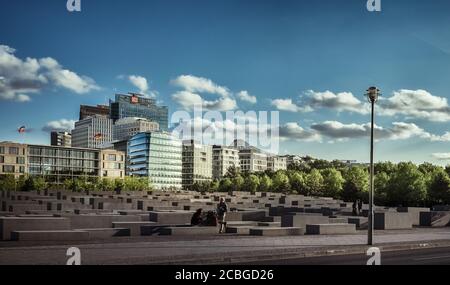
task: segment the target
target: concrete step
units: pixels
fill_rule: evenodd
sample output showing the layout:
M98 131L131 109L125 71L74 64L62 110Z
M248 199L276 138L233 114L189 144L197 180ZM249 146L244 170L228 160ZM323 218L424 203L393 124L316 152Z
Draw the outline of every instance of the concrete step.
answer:
M281 222L260 222L256 225L259 227L281 227Z
M113 228L125 228L129 230L131 236L141 236L142 234L142 227L146 226L150 226L156 224L153 222L144 222L140 221L142 222L113 222L112 224Z
M306 234L311 235L326 235L347 234L355 234L356 232L356 225L354 224L313 224L309 225L310 224L306 225Z
M169 228L164 228L160 230L160 235L182 236L189 236L208 235L215 235L219 233L219 231L218 227L167 227Z
M0 238L3 240L11 240L11 233L14 231L39 231L62 230L71 230L70 220L65 218L46 218L16 217L0 217Z
M11 234L11 239L14 241L84 241L89 240L89 233L85 231L76 231L69 230L65 231L13 231Z
M297 236L304 235L304 230L303 228L295 227L262 227L258 228L253 228L249 230L249 234L253 236Z
M88 232L89 234L89 239L92 240L111 239L109 238L117 237L130 236L130 229L126 228L106 228L102 229L77 229L73 231L79 231Z

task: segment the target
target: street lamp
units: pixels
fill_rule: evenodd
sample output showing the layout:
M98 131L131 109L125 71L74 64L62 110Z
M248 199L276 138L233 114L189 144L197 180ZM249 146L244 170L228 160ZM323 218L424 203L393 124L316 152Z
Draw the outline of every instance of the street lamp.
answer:
M376 87L370 87L367 91L366 96L368 100L371 105L371 138L370 161L370 179L369 202L368 225L368 245L373 245L374 216L374 156L374 116L375 104L378 100L379 96L381 96L380 90Z

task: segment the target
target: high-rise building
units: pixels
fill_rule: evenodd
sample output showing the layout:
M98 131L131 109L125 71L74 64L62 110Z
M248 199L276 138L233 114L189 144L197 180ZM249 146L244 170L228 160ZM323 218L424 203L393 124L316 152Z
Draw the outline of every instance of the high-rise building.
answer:
M95 116L99 116L108 117L108 119L110 114L110 110L109 106L102 105L92 106L85 105L81 105L80 108L80 116L79 121L83 120L89 117Z
M128 117L129 118L123 118L116 121L113 128L113 137L114 141L120 141L127 140L133 136L141 132L150 132L159 131L159 123L150 121L148 119Z
M213 171L213 179L222 179L228 172L231 167L235 167L236 169L240 169L239 155L239 151L236 149L231 147L217 146L213 146L213 159L212 163Z
M191 190L191 187L196 183L208 182L212 180L212 146L204 145L198 143L193 140L183 141L182 164L182 184L184 189Z
M51 133L51 145L54 146L58 146L71 147L72 136L71 133L67 132L54 131L52 132Z
M75 124L75 128L72 132L72 147L91 148L100 148L103 144L109 143L113 141L113 124L112 120L102 116L93 116L77 122Z
M143 97L142 95L136 94L122 95L124 94L117 94L114 102L110 101L110 116L115 122L122 118L133 117L144 118L154 122L158 123L161 130L166 132L168 129L168 107L164 106L158 106L155 99Z
M148 132L144 133L140 133L132 137L128 142L128 158L129 162L127 167L129 176L148 177L152 186L157 189L167 190L168 189L181 189L182 185L182 142L169 133L163 132Z
M285 157L277 156L269 156L267 159L267 166L268 170L270 170L274 172L276 172L280 170L287 170L287 162Z
M26 171L27 159L27 147L26 145L10 142L0 142L0 175L14 175L16 178L23 175L28 171Z
M242 172L253 173L266 171L268 168L268 155L262 152L258 149L254 147L249 147L247 148L243 148L239 150L239 154L240 166Z

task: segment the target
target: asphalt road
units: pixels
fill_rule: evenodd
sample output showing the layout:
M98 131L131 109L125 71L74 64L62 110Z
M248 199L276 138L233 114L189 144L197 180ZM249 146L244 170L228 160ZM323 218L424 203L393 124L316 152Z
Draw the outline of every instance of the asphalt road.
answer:
M381 265L450 265L450 247L446 248L440 248L426 249L402 251L381 253ZM242 264L245 265L366 265L367 261L369 257L362 255L344 255L342 256L329 256L323 257L305 258L286 260L280 260L262 261Z

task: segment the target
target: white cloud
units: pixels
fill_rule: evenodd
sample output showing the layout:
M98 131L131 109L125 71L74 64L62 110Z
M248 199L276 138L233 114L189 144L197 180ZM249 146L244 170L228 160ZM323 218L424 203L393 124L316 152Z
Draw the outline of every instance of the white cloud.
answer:
M302 128L299 124L294 122L291 122L279 127L279 135L282 140L288 140L307 141L312 142L310 141L314 141L321 142L321 135L313 131L309 131Z
M140 90L138 91L142 94L146 94L148 92L149 88L148 82L146 78L141 76L131 75L128 78L128 79L132 85L133 85Z
M98 90L99 88L91 78L84 76L80 76L74 72L63 68L55 59L49 57L40 59L31 58L21 59L14 55L15 49L4 45L0 45L0 99L9 100L13 100L19 102L26 102L31 100L30 94L37 93L46 87L52 85L64 88L79 94L87 93L93 90Z
M75 121L74 120L60 119L62 120L52 121L47 123L42 129L44 132L61 131L69 131L73 130L75 125Z
M434 141L442 141L449 138L450 136L440 136L432 134L412 123L394 122L390 128L384 128L379 126L375 126L375 140L403 140L413 138L419 138ZM328 137L334 139L346 140L350 139L361 138L370 136L370 123L364 124L345 124L335 121L327 121L322 123L313 125L310 127L322 136Z
M276 107L277 109L281 111L296 112L310 112L314 110L311 107L307 106L303 107L299 106L292 101L292 99L274 99L276 100L272 100L271 105Z
M219 111L230 111L238 108L236 100L233 97L231 92L225 87L215 84L212 80L190 75L183 75L170 82L174 85L185 89L177 92L172 95L172 99L180 105L184 110L193 110L195 106L201 106L204 110ZM216 100L209 100L205 99L197 93L207 93L217 95L220 97Z
M228 88L216 84L211 80L206 78L193 76L194 75L182 75L171 81L174 86L180 87L190 92L197 93L202 93L217 94L223 96L221 97L226 97L230 96L230 92L229 92Z
M256 97L249 94L248 91L242 91L238 93L237 96L241 101L244 101L252 104L256 104L257 103L257 99Z
M433 153L432 156L433 157L438 160L450 160L450 153Z
M425 90L411 90L403 89L393 93L393 96L389 98L380 98L380 103L379 101L381 115L388 116L403 115L412 118L419 118L437 122L446 122L450 121L450 108L447 99L445 98L435 96Z
M362 101L355 97L352 93L348 92L334 93L330 91L320 92L316 92L311 90L306 92L306 94L310 100L309 106L312 108L327 108L335 110L339 112L347 111L362 114L368 114L370 109L369 108L369 104Z
M221 98L217 100L213 101L204 100L200 95L186 91L180 91L172 95L172 99L178 103L184 109L189 111L194 109L194 107L200 107L205 110L218 111L226 111L233 110L237 108L237 104L235 100L230 98Z

